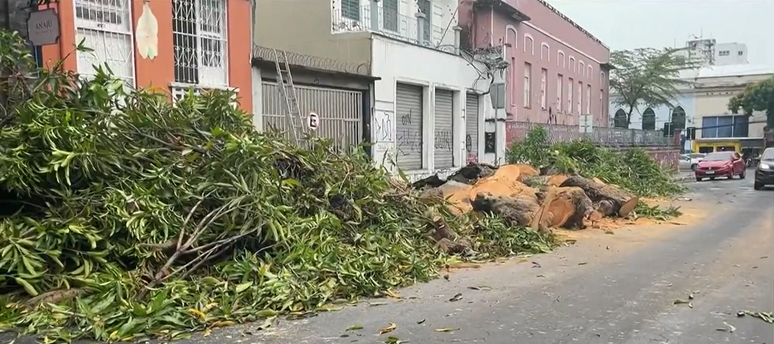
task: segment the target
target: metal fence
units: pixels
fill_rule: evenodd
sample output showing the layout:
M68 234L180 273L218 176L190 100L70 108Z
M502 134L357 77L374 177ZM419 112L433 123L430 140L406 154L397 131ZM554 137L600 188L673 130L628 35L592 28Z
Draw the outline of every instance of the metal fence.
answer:
M577 125L542 124L531 122L509 121L506 125L506 139L508 146L512 143L524 140L528 132L535 127L544 127L547 133L549 143L553 143L580 140L584 138L602 146L617 147L644 146L667 146L674 145L674 139L669 137L665 137L663 131L649 131L633 129L628 129L604 127L594 127L591 133L587 134L582 133Z
M332 140L335 148L341 151L346 151L360 144L363 139L363 92L319 87L295 85L300 109L305 124L309 113L314 112L319 116L319 128L311 134ZM284 112L285 102L276 83L264 82L262 86L262 113L264 130L277 130L285 133L286 137L290 138L290 127Z

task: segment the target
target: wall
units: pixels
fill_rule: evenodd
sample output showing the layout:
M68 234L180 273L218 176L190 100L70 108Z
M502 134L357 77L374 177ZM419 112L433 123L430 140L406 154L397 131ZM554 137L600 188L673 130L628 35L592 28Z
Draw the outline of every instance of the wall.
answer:
M471 34L474 46L478 47L511 44L506 49L506 62L513 64L506 72L505 78L508 85L508 99L507 110L509 119L544 123L548 122L560 124L578 124L579 120L577 109L577 90L579 82L583 82L582 95L584 102L581 108L582 113L587 113L587 86L591 84L590 109L595 126L608 126L607 116L603 111L608 100L607 74L601 75L600 65L609 61L609 49L597 39L584 32L576 25L541 1L535 0L521 0L508 2L531 18L529 22L518 22L497 12L490 10L479 10L471 17L468 7L461 14L461 19ZM531 63L531 87L529 107L525 107L525 88L524 83L525 63ZM546 90L546 107L541 107L541 71L544 67L547 71ZM568 99L567 95L569 78L573 79L573 98L572 113L567 111ZM561 106L557 105L557 79L559 74L563 75ZM578 70L579 62L583 62L583 72Z
M250 45L245 43L250 42L250 31L245 29L243 24L251 21L250 15L251 9L249 1L245 0L227 0L227 40L228 58L227 62L229 85L239 90L238 94L240 107L247 111L252 111L252 85L250 73ZM155 15L158 25L158 56L152 59L143 59L135 47L134 55L136 87L156 87L166 90L174 83L174 64L172 32L172 1L148 1L151 12ZM76 44L75 31L75 15L72 1L64 1L52 6L59 13L61 34L58 44L43 46L43 58L45 64L50 65L65 56L71 55L64 62L64 69L77 71L77 63L73 52ZM143 1L132 1L132 31L136 30L137 23L143 11Z
M370 33L364 31L332 34L333 25L332 14L336 12L333 4L336 0L327 1L321 0L256 0L254 28L254 44L266 47L290 51L301 54L352 63L370 65L371 54L370 43ZM365 68L366 73L371 68Z
M673 102L674 108L681 106L686 114L686 127L693 126L701 126L701 120L697 122L694 117L696 112L695 105L695 94L692 92L687 92L676 95ZM656 130L661 130L667 122L671 121L672 108L662 105L655 107L651 107L654 111L656 115ZM630 129L642 129L642 114L648 107L643 103L639 103L632 114L631 121L628 127ZM621 109L628 113L628 108L615 106L613 102L615 95L611 95L609 106L609 118L611 125L616 112Z
M425 86L423 121L423 147L425 166L421 171L404 171L413 181L436 172L442 177L459 168L466 161L465 140L465 101L464 92L472 88L481 93L488 89L489 81L480 77L474 68L466 61L460 57L431 49L375 36L373 42L373 73L382 79L375 82L373 119L371 127L374 144L373 157L377 164L384 164L389 170L394 171L396 167L389 163L390 159L396 152L396 82ZM432 155L433 116L427 115L434 113L433 89L439 87L461 92L455 95L455 116L453 142L455 168L439 171L434 171ZM479 152L484 152L484 135L485 117L493 118L494 114L488 95L480 98L479 137Z

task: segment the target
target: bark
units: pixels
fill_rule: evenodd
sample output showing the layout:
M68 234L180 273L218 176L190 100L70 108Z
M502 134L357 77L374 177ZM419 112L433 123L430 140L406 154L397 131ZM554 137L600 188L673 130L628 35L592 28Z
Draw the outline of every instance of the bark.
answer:
M497 167L486 164L470 163L453 174L447 178L447 181L455 181L461 183L472 185L473 184L480 179L494 175L494 174L497 169Z
M518 194L506 197L497 196L493 196L489 193L478 193L472 203L473 209L480 212L485 212L492 213L499 216L514 226L529 226L540 208L536 198L525 197Z
M638 202L638 197L617 187L596 182L574 174L562 183L561 187L580 187L589 198L597 207L600 212L609 216L616 214L619 216L624 217L634 210Z

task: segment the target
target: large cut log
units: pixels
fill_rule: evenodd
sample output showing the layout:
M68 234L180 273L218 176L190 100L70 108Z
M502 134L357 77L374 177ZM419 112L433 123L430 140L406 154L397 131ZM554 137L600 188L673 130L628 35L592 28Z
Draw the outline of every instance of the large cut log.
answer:
M514 226L530 226L533 219L540 208L536 198L528 195L516 194L509 196L494 196L490 193L478 193L473 201L473 209L480 212L488 212L499 216Z
M504 165L499 167L494 173L493 177L499 179L508 179L514 181L522 181L524 178L538 175L539 173L535 168L529 165L521 164L513 164L511 165Z
M600 212L608 216L617 214L618 216L625 217L634 210L638 202L638 197L617 187L600 183L577 175L572 175L565 180L561 185L563 187L580 187L595 205L596 204Z
M480 179L488 177L493 175L497 169L497 167L491 165L480 163L470 163L453 174L447 177L447 181L455 181L461 183L472 185L473 184Z

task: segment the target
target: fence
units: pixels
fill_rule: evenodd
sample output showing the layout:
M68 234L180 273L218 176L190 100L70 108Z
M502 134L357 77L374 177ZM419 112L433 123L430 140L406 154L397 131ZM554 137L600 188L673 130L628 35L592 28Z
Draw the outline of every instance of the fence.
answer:
M515 141L521 141L525 139L528 132L532 129L538 126L546 129L549 143L553 143L580 140L585 138L601 146L616 147L646 146L661 147L674 145L674 139L669 137L665 137L662 131L647 131L643 130L603 127L597 127L593 128L592 133L586 134L580 132L579 126L575 125L543 124L531 122L510 121L506 123L506 141L508 145Z

